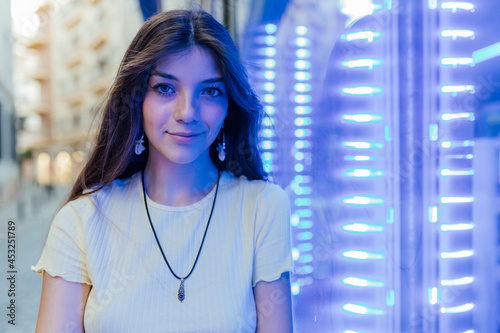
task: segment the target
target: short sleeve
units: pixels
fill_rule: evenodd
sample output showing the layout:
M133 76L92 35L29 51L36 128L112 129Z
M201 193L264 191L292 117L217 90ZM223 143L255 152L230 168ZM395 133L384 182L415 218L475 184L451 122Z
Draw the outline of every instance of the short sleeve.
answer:
M41 256L38 262L35 266L31 266L31 270L38 273L42 277L44 271L53 276L58 276L69 282L74 282L92 284L87 272L83 230L82 225L82 219L71 203L68 203L57 213L50 228L46 243Z
M279 186L268 184L269 188L262 192L257 202L254 258L252 284L254 286L260 281L273 281L279 279L282 273L287 272L293 272L293 263L291 250L290 233L290 211L288 198L285 192Z

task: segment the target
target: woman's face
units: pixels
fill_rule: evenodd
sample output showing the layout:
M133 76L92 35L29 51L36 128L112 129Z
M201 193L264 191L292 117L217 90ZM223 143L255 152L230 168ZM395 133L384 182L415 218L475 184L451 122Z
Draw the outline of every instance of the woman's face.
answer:
M149 158L148 163L169 163L182 164L197 163L201 166L206 163L211 163L209 155L209 147L217 137L227 113L228 103L227 91L223 78L211 53L202 47L195 47L185 52L166 56L152 69L148 83L148 89L142 106L144 129L146 135L149 140Z

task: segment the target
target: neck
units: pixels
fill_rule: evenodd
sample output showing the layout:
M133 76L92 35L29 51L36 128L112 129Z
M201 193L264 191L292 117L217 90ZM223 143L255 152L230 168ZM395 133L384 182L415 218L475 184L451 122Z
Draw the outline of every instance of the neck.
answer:
M153 161L148 161L144 171L144 177L146 193L154 201L161 204L171 206L184 206L192 204L204 198L211 190L216 183L218 175L218 171L215 165L211 162L202 166L198 163L180 165L173 163L149 163Z

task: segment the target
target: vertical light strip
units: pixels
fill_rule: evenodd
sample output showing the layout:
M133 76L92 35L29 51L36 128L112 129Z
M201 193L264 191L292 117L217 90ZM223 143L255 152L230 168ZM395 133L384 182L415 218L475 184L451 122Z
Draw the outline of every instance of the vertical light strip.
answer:
M438 209L439 211L439 228L435 229L439 238L439 273L438 279L443 287L449 288L456 297L453 303L463 305L451 306L439 303L438 288L431 288L428 301L432 304L440 304L441 328L447 331L451 329L462 331L469 327L456 328L456 322L472 320L474 303L467 303L472 292L471 282L475 280L473 275L449 280L449 276L463 276L464 271L456 272L456 261L468 266L474 258L474 250L469 243L457 246L456 236L473 232L473 222L459 219L467 210L471 211L474 200L471 185L467 188L462 187L459 193L455 191L455 184L463 179L469 179L474 173L472 166L474 144L473 129L475 118L473 113L465 107L454 108L455 105L464 105L460 100L476 91L470 76L462 73L474 64L474 58L463 57L467 42L475 38L476 32L459 23L465 20L461 17L458 22L454 15L473 15L475 5L471 2L443 1L439 9L441 26L439 48L444 53L440 55L440 76L442 80L438 94L441 108L436 116L435 130L431 131L431 141L437 141L439 164L437 172L439 195L439 205L429 207L429 222L434 223L438 222ZM460 42L460 47L454 45ZM455 130L460 125L460 131ZM460 49L460 53L453 52ZM463 184L470 184L469 180Z
M342 300L342 310L347 314L360 315L371 321L374 316L382 316L386 314L385 307L393 307L397 298L396 291L383 280L385 270L375 272L371 269L363 270L363 265L367 267L378 261L377 267L384 267L386 263L386 249L380 245L387 235L387 230L394 227L394 209L386 200L385 186L380 185L385 182L386 173L385 165L380 163L380 159L387 147L391 145L393 132L387 114L379 106L378 102L384 98L384 87L374 82L370 78L384 72L386 60L380 58L380 54L370 54L366 51L362 56L343 59L339 64L347 78L351 72L356 77L366 78L366 82L361 80L355 85L345 82L345 86L339 88L339 93L347 100L358 100L364 108L350 110L346 108L339 118L346 132L351 130L358 134L343 138L339 144L343 152L346 167L338 173L347 183L355 182L361 188L379 189L375 193L344 193L340 200L347 211L366 210L374 217L361 220L344 220L340 228L347 244L360 244L356 246L347 246L340 254L345 266L352 265L355 273L346 268L341 280L344 288L363 288L373 296L366 300L367 304L359 304L346 297ZM344 34L341 38L346 43L365 45L367 50L379 47L383 39L383 31L361 30ZM358 11L362 11L363 4L349 4L356 7ZM392 1L385 1L386 8L392 6ZM356 332L353 326L343 332ZM381 292L374 293L374 288L381 288ZM376 42L378 46L369 45Z

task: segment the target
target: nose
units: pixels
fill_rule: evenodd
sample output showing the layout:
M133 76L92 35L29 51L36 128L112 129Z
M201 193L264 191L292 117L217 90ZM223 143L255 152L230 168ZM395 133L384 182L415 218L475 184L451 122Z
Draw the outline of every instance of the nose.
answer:
M187 92L182 92L179 96L177 100L176 109L175 108L174 118L178 121L186 123L194 122L199 120L199 114L196 100L193 95Z

